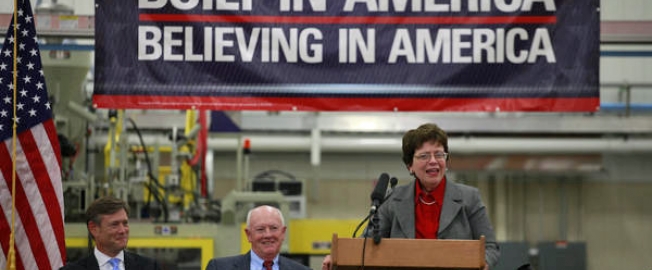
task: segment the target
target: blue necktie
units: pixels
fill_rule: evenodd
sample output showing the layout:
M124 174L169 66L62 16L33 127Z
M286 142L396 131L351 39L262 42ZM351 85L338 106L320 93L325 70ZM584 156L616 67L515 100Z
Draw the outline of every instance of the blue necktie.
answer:
M120 270L119 263L120 265L120 259L116 258L113 258L109 260L109 262L112 266L112 270Z

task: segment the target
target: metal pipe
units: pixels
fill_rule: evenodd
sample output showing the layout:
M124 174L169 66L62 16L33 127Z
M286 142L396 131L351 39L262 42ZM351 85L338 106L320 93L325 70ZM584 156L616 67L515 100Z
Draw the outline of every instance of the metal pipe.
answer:
M319 129L314 127L311 131L311 147L310 151L311 155L311 165L314 166L319 166L321 162L321 133Z
M575 139L563 138L559 139L553 138L449 138L449 145L452 152L458 154L509 153L538 153L542 154L565 153L574 153L578 154L587 153L618 152L626 153L631 152L652 152L652 139L622 138L587 138ZM321 136L321 152L338 152L342 153L353 152L389 153L401 151L401 138L334 137ZM311 138L306 136L249 136L252 142L256 142L258 152L308 152L311 148ZM217 140L211 140L208 147L216 151L232 149L235 145L235 141Z
M453 154L494 154L498 153L509 154L582 154L613 153L652 153L652 138L624 138L620 137L608 138L489 138L478 137L460 138L454 137L449 139L449 146ZM329 136L321 134L320 149L322 153L399 153L401 148L401 138L397 136L378 137L358 136ZM241 135L247 137L256 145L256 152L310 152L312 148L312 139L310 135ZM239 138L209 138L208 143L208 149L216 151L234 151L238 152L242 145ZM146 142L151 142L156 138L164 135L151 135L144 138ZM105 143L107 137L97 136L95 141L101 144ZM134 144L138 142L130 137Z

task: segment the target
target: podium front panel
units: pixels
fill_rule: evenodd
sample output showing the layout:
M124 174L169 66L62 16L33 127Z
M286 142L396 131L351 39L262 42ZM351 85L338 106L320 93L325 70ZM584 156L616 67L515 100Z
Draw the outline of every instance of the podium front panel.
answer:
M334 270L359 270L362 265L368 270L431 269L483 269L485 262L484 237L480 240L441 240L419 239L402 239L390 238L382 239L379 244L374 244L373 239L351 238L338 238L334 236L331 254Z

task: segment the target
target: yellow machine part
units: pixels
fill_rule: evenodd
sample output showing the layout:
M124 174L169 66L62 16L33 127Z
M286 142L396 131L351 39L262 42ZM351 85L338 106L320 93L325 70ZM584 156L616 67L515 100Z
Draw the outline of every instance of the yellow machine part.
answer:
M194 200L194 194L193 192L196 188L197 176L190 165L186 161L182 161L180 165L179 188L185 192L183 197L171 194L167 195L167 199L170 203L177 204L182 204L184 208L188 207ZM117 118L111 118L111 122L115 124L113 132L113 138L109 137L108 141L104 148L105 162L105 167L108 168L121 166L121 161L115 157L112 161L111 154L113 150L114 154L119 151L119 146L112 144L119 141L122 134L123 128L122 124L124 117L124 110L118 110ZM186 136L189 132L195 125L196 112L194 110L187 110L186 115ZM161 184L165 184L166 176L172 173L170 166L159 166L159 168L151 168L158 171L158 179ZM188 142L188 144L180 147L179 153L187 153L191 152L189 145L194 145L194 139ZM161 153L168 153L172 152L172 148L168 146L160 146L157 150ZM144 149L139 146L129 148L130 152L140 152ZM151 154L156 150L154 147L149 146L146 151ZM144 198L149 198L149 192L146 188L144 191ZM159 187L159 194L166 196L165 191ZM108 175L106 181L110 180ZM112 167L111 162L115 162Z
M288 253L293 254L326 255L330 253L330 246L334 232L341 237L351 237L356 227L360 222L360 220L318 219L296 219L289 221L288 229L286 232L286 237L289 241ZM241 253L246 253L250 248L250 244L244 231L246 224L241 224Z
M185 191L190 191L195 190L196 187L197 177L191 166L187 162L183 162L180 166L180 173L181 175L179 183L181 189ZM171 173L171 166L161 166L152 169L158 170L158 179L161 184L165 185L166 176ZM194 200L194 194L187 192L183 198L183 206L186 207ZM181 197L174 195L168 195L168 201L171 203L181 203ZM161 153L170 153L172 150L170 146L160 146L157 150ZM134 146L130 148L130 152L142 152L143 148L139 146ZM143 189L143 198L146 198L145 202L147 202L147 198L149 198L149 189ZM149 145L147 148L148 153L154 153L156 149ZM182 146L179 151L189 151L188 146ZM165 195L163 188L159 188L159 194ZM105 149L105 154L108 159L108 149Z
M107 140L107 143L104 148L105 160L105 168L111 168L111 161L110 153L112 149L117 149L117 146L112 143L120 141L120 137L123 128L122 124L122 120L124 116L124 110L118 110L117 118L113 116L110 120L110 122L115 125L113 132L113 139L110 135ZM116 162L115 166L120 166L118 158L113 162Z

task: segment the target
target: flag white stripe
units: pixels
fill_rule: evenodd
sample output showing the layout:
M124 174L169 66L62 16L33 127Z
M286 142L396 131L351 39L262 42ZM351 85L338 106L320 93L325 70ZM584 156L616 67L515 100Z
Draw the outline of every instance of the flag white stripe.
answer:
M16 220L16 229L17 227L15 238L16 236L17 249L24 266L24 269L39 269L34 255L30 245L29 244L29 238L28 238L21 219L18 217Z
M6 203L7 200L11 200L11 196L7 187L4 176L1 172L0 175L0 210L5 217L5 219L10 227L11 219L11 212L7 215L5 207L6 206L10 207L11 203ZM5 254L7 254L9 250L4 250L2 246L0 245L0 259L0 266L6 266L6 262L7 263ZM11 209L8 210L11 211Z
M11 200L11 196L6 185L4 177L2 173L0 173L0 209L5 217L5 220L7 220L7 224L10 226L11 211L7 214L7 209L4 207L12 205L6 203L7 200ZM8 250L4 250L2 246L0 245L0 259L0 266L6 266L7 260L5 254L8 254Z
M15 235L15 241L17 249L16 250L22 261L25 269L38 269L27 238L20 216L16 212ZM11 214L12 196L10 191L10 187L7 186L7 182L3 174L0 174L0 202L3 212L8 223L11 223Z
M56 156L50 140L43 124L35 125L31 130L38 147L41 156L47 169L49 177L56 195L61 216L64 217L64 211L63 190L61 181L57 181L58 179L62 179L61 170ZM52 244L56 246L56 242Z
M61 254L58 248L57 242L53 233L54 229L51 222L37 183L26 156L20 143L16 146L16 170L22 184L26 196L29 200L29 204L36 222L41 238L40 238L49 255L48 257L51 266L61 265ZM26 266L25 269L34 269ZM29 241L26 237L23 241ZM17 243L22 243L16 239ZM55 248L50 248L54 245Z

